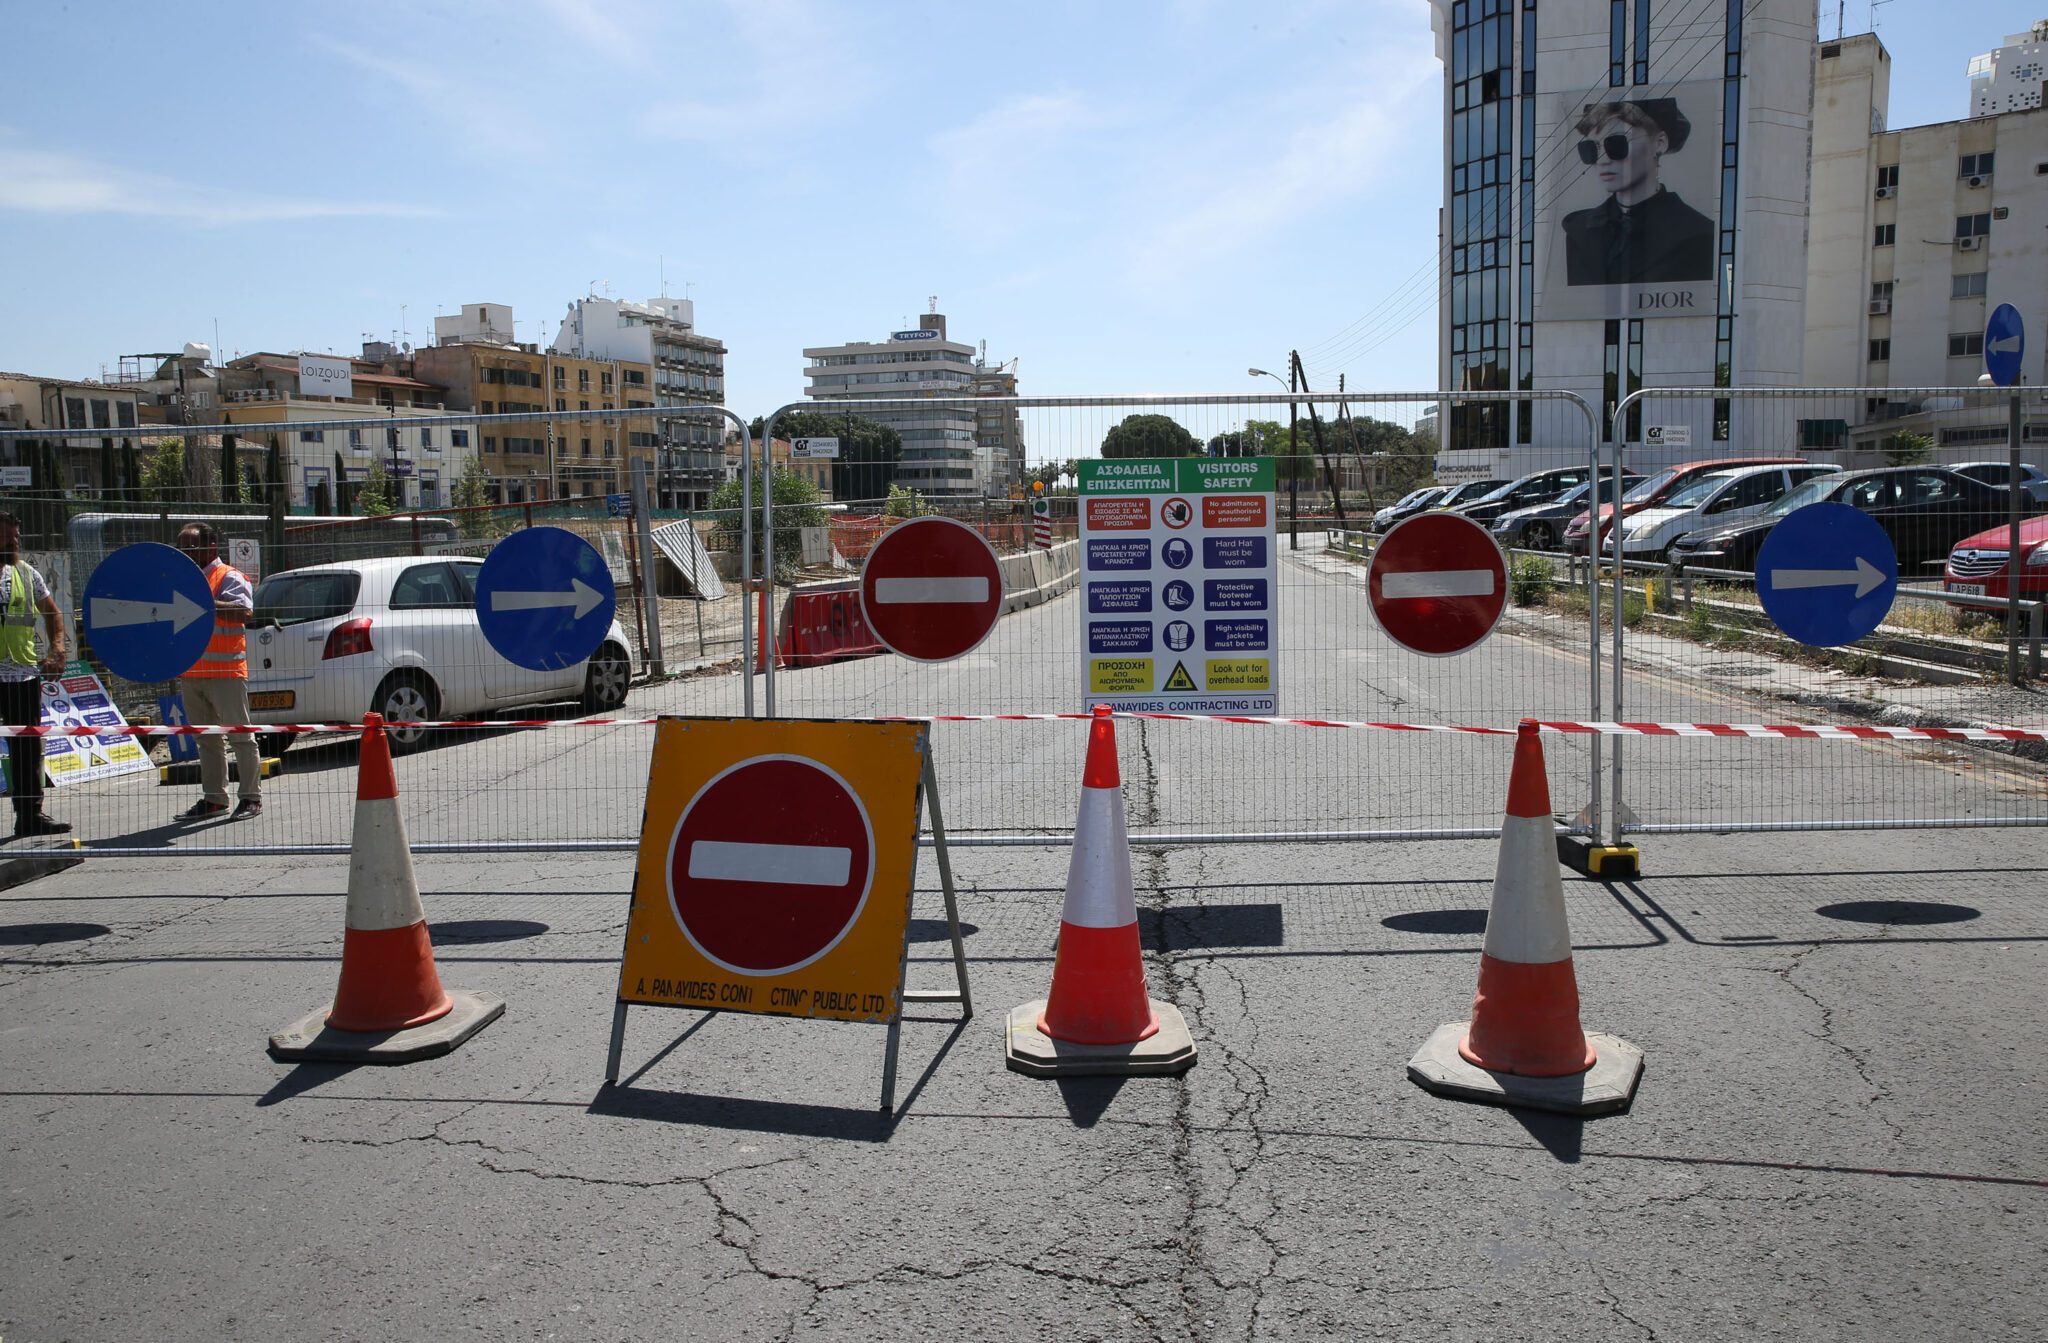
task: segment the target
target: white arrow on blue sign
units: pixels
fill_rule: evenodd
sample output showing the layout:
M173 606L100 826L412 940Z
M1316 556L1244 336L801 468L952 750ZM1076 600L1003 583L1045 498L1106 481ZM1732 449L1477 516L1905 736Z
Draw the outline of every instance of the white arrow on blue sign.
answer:
M1756 566L1758 594L1765 611L1787 635L1810 646L1829 647L1851 643L1873 632L1887 615L1895 599L1898 579L1897 557L1890 539L1873 517L1849 505L1823 501L1796 510L1777 523L1759 550Z
M2019 311L2012 304L2001 304L1993 312L1987 322L1984 335L1984 360L1986 369L1997 386L2011 386L2019 379L2024 351L2024 325Z
M205 576L192 560L174 548L157 543L134 543L112 552L94 570L83 591L83 625L99 660L117 675L138 682L163 682L184 674L202 658L212 634L214 598Z
M613 621L616 604L614 581L600 554L577 534L555 527L535 527L512 533L493 548L476 577L476 608L479 624L494 650L518 666L537 671L561 670L590 657L600 646Z

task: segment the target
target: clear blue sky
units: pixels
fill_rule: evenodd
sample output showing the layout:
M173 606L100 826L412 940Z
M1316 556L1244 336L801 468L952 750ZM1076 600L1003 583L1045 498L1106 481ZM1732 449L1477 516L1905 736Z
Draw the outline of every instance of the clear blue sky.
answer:
M1432 265L1440 184L1440 72L1421 0L1332 3L1043 3L1031 6L511 0L367 7L39 3L13 7L9 96L0 111L1 369L92 377L120 355L204 340L234 351L355 349L364 332L429 339L434 315L472 301L513 303L522 340L550 340L567 302L597 282L630 299L689 289L701 329L729 344L729 404L750 416L801 395L801 347L882 335L938 299L954 333L1019 364L1024 392L1249 391L1248 363L1281 370L1289 347L1302 347L1324 388L1342 368L1355 388L1417 388L1434 382ZM1894 60L1893 127L1964 116L1967 59L2048 13L2048 0L1890 0L1875 15ZM1871 4L1848 5L1848 31L1870 28ZM1820 33L1834 35L1835 5L1823 4Z

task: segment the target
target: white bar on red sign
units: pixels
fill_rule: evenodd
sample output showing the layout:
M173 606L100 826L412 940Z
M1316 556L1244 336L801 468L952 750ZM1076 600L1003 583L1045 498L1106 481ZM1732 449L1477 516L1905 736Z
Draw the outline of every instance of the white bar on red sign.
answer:
M1494 576L1492 570L1453 570L1449 571L1417 571L1386 574L1382 581L1382 594L1387 599L1430 598L1492 595L1495 589Z
M966 577L881 578L875 582L875 599L880 604L928 604L957 603L980 604L989 600L989 586L985 577Z
M692 880L719 880L792 885L844 886L851 877L852 851L843 847L697 841L692 844L688 872Z

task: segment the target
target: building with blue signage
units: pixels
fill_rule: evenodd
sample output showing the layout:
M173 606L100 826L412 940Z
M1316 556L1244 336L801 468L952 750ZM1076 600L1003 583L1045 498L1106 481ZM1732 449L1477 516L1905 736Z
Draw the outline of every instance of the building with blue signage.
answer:
M974 497L1004 495L1023 480L1024 452L1021 418L1011 406L974 407L972 398L1017 394L1014 364L990 366L973 345L949 339L943 313L922 314L916 328L892 332L887 340L805 348L806 396L819 401L921 398L946 402L927 409L903 407L863 414L898 430L904 447L894 483L927 495Z

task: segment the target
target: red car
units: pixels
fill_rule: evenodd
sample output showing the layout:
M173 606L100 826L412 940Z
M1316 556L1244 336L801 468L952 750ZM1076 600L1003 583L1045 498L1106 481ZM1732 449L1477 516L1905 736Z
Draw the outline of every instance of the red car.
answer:
M1659 503L1712 472L1752 466L1803 464L1804 457L1742 457L1695 461L1661 469L1649 475L1623 495L1622 504L1624 518ZM1569 522L1561 544L1568 553L1585 554L1591 514L1582 511ZM1606 504L1600 507L1602 545L1609 529L1614 505Z
M1951 596L2003 603L2008 597L2010 527L2000 525L1961 539L1949 553L1944 572L1944 588ZM2048 599L2048 515L2025 518L2020 527L2022 559L2019 595L2024 600Z

